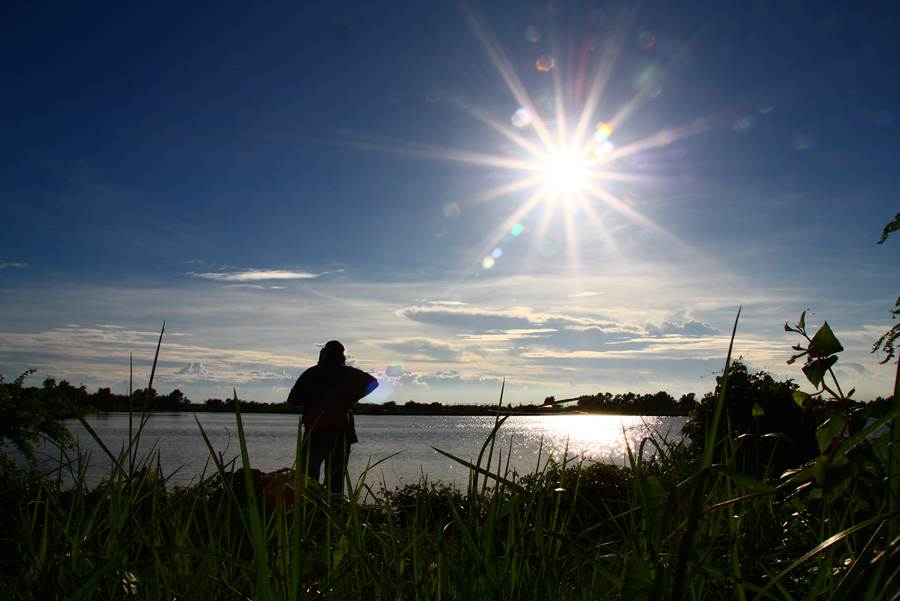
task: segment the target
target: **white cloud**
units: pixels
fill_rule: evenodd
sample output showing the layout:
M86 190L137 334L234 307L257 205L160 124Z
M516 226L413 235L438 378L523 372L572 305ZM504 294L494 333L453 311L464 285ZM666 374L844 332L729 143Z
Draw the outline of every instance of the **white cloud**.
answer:
M192 362L187 365L181 369L175 372L176 375L191 375L208 376L209 374L208 370L204 366L201 362Z
M584 292L568 294L570 298L588 297L600 295L603 293L588 291L584 291Z
M261 270L251 269L249 270L230 272L213 272L201 273L191 272L187 273L192 277L228 282L245 282L271 280L296 280L313 279L321 276L321 274L299 271L277 270Z

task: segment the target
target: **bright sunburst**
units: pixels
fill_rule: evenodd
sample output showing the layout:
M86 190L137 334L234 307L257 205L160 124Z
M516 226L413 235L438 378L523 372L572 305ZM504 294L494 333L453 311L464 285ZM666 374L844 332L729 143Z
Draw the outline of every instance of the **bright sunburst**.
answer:
M591 162L575 149L561 148L546 155L539 167L542 173L541 178L544 183L543 193L548 203L554 205L561 202L564 208L571 209L577 206L578 200L582 198L589 184L592 173L591 168Z
M485 259L472 258L491 269L503 252L503 242L528 230L543 255L556 252L545 240L556 222L563 221L564 231L553 237L566 243L569 258L577 268L580 235L599 239L604 245L616 246L605 224L612 212L635 224L640 231L671 240L681 247L686 245L634 207L634 198L624 196L623 188L660 183L665 177L663 172L634 167L635 159L651 155L683 139L719 126L723 119L703 118L678 127L661 128L655 133L642 138L634 136L630 122L640 108L656 97L684 57L675 54L669 64L651 63L626 76L635 89L632 97L612 111L608 108L613 104L605 96L631 32L632 9L623 8L621 13L608 21L616 23L606 30L607 42L602 47L594 44L594 39L575 32L568 42L553 41L546 47L558 55L542 54L533 67L547 76L553 93L542 90L538 99L532 95L483 15L469 9L467 19L504 84L520 106L505 118L472 107L469 103L463 109L514 144L514 152L505 156L465 152L448 158L508 169L511 177L506 183L482 190L479 200L487 202L518 195L522 200L477 252ZM645 50L654 44L653 36L641 35L637 41ZM529 28L528 40L534 42L540 38L539 28ZM581 50L568 57L560 52L565 48Z
M566 43L551 43L550 48L582 49L572 57L543 55L531 66L547 78L547 85L537 98L532 95L484 16L463 4L468 21L503 84L519 106L503 116L468 101L457 101L458 106L509 143L502 152L467 150L366 139L367 148L469 164L510 175L451 205L453 215L460 213L460 205L518 198L510 215L499 223L469 259L470 264L492 269L504 253L503 241L529 233L542 254L546 254L544 240L560 220L565 231L555 237L565 241L570 259L577 262L580 235L591 236L610 246L616 246L606 227L605 218L613 213L636 225L643 232L667 238L682 246L668 231L635 209L634 200L620 191L625 187L657 183L665 178L663 172L633 167L633 160L660 151L685 138L713 129L725 122L723 117L698 119L678 127L660 127L657 132L642 138L630 134L630 124L638 110L657 95L683 57L675 54L668 65L656 62L626 76L635 88L632 96L623 105L620 98L614 111L605 96L631 32L632 9L622 7L620 15L608 18L607 41L601 50L594 47L593 39L579 39L579 33ZM645 50L654 42L652 36L643 35L638 41ZM527 40L535 42L540 36L530 27ZM568 65L565 75L561 65Z

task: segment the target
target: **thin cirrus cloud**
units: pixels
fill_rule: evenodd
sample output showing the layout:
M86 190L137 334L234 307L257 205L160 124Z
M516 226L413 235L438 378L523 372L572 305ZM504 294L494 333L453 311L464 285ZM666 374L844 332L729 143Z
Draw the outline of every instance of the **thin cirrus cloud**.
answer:
M248 270L229 272L208 272L204 273L190 272L188 273L191 277L223 282L254 282L272 280L292 280L313 279L321 276L321 274L300 271L278 270L264 270L250 269Z
M582 292L569 294L569 298L589 297L601 295L602 293L590 291L584 291Z

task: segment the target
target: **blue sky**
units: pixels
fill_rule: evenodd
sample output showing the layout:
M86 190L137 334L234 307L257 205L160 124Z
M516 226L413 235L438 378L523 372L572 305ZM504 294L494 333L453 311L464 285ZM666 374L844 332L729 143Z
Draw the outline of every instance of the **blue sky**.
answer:
M515 404L601 392L709 392L724 363L735 315L741 307L734 352L753 369L802 380L799 367L785 364L798 337L783 330L806 310L811 332L827 320L845 347L837 370L842 386L864 400L891 393L893 370L869 350L892 324L889 312L900 291L897 274L900 239L877 245L883 228L900 210L900 9L892 2L374 2L19 2L3 7L0 167L0 372L8 380L33 367L32 385L47 377L126 393L132 356L134 387L146 386L160 327L166 323L154 387L162 393L178 388L194 401L231 396L278 403L328 339L344 341L352 363L381 379L373 401L496 403L505 378L504 401Z

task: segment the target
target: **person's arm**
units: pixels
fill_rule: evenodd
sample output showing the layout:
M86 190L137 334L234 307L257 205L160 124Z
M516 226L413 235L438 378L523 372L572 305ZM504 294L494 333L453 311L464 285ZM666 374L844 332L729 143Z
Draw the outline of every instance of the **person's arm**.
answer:
M291 390L287 399L287 403L302 408L306 405L309 387L310 373L307 369L297 380Z
M372 392L377 388L379 384L377 379L369 374L366 374L367 380L363 397L366 396Z
M346 390L349 394L345 395L345 402L347 409L376 389L378 385L377 379L365 372L356 368L350 367L346 367L350 376L348 379L351 384Z

